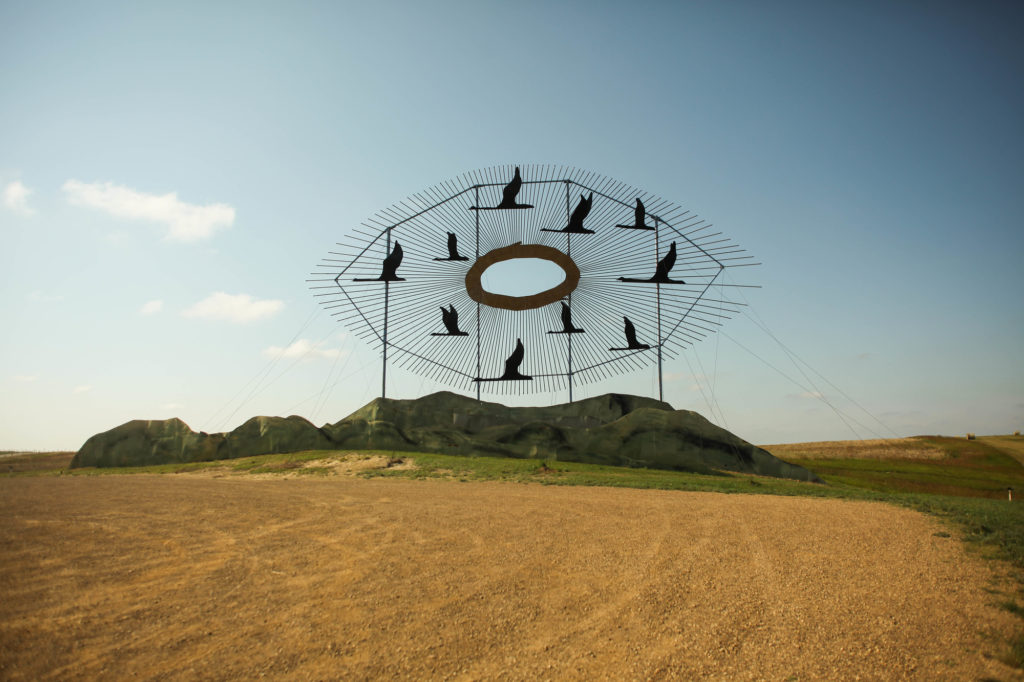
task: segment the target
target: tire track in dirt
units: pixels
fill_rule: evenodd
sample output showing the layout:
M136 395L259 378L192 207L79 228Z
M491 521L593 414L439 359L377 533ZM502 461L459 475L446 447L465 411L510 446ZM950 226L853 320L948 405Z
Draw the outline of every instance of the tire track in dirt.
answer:
M249 480L142 476L0 479L0 677L8 679L253 679L422 678L433 679L632 679L975 678L1019 679L1021 675L998 662L999 642L1020 626L985 590L1002 580L1000 565L970 557L955 538L935 536L942 526L923 515L881 504L777 497L485 483L340 479Z

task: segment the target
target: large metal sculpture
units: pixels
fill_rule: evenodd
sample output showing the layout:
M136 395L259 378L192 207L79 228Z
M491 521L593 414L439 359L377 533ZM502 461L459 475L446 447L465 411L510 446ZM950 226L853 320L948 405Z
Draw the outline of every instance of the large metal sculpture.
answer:
M388 358L413 371L463 390L514 393L568 389L571 402L573 385L658 363L659 397L663 397L662 364L712 331L737 310L733 302L711 295L713 288L738 285L721 282L725 268L751 264L741 249L696 215L645 192L595 174L565 167L527 165L486 168L435 186L375 215L322 261L310 282L320 302L359 336L382 350L382 396L386 395ZM547 290L522 296L487 290L484 273L496 263L536 258L556 265L565 279Z

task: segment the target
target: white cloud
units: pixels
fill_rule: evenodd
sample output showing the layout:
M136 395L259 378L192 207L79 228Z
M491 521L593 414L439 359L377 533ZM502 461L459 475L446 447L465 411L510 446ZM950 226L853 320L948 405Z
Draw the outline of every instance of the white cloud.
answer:
M13 377L13 381L24 383L34 382L38 379L38 375L17 375Z
M163 300L152 300L144 304L140 309L140 314L147 315L152 315L160 312L163 306Z
M171 402L173 403L167 403L162 405L162 409L167 410L175 410L180 409L184 406L181 404Z
M186 309L182 314L187 317L236 322L248 322L272 316L281 310L285 306L281 300L258 300L247 294L230 295L224 292L216 292Z
M168 226L167 239L188 242L209 238L218 229L232 226L235 218L235 209L229 205L220 203L201 206L180 201L175 192L162 195L148 194L108 182L102 183L84 183L71 178L62 187L70 203L102 210L116 217L134 220L143 220L162 223Z
M73 389L73 393L78 394L87 392L93 389L91 385L79 385Z
M5 186L0 196L5 207L12 211L25 215L32 215L36 212L28 205L28 197L33 191L19 181L13 181Z
M280 356L286 358L323 358L334 359L340 356L344 352L339 348L324 348L324 342L320 342L315 344L305 339L299 339L287 347L270 346L263 351L263 355L274 357Z

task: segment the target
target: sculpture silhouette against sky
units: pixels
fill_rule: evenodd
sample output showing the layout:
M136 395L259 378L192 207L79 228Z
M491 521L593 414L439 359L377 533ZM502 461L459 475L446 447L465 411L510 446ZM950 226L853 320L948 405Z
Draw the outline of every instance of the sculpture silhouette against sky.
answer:
M753 264L743 250L690 211L617 181L578 169L538 165L509 166L478 170L423 191L379 213L355 230L319 265L310 282L320 302L360 337L380 348L382 355L382 396L386 394L388 358L417 373L464 390L513 393L560 390L581 382L594 381L657 363L662 396L661 364L709 334L739 309L723 292L726 287L745 286L721 281L726 268ZM511 261L524 266L541 260L561 270L562 281L547 289L530 293L488 290L486 273L492 266ZM526 270L514 280L532 280L534 274Z

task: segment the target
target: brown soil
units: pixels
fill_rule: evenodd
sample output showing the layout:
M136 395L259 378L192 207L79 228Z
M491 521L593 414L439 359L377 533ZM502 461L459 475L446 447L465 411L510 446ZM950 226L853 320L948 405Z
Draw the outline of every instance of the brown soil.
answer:
M212 466L184 472L180 475L192 477L222 478L227 477L244 477L249 479L278 480L285 478L306 478L311 474L354 477L366 471L388 469L399 470L416 468L413 458L404 458L381 455L368 455L360 453L337 454L333 453L328 457L310 460L287 460L265 463L254 469L242 470L234 470L231 466L232 460L222 460L224 466Z
M264 480L143 475L0 479L0 678L18 680L75 679L481 679L643 679L708 677L722 679L1018 679L1021 674L996 660L1020 621L999 607L1003 565L974 556L935 519L880 503L743 495L485 483L345 478Z

